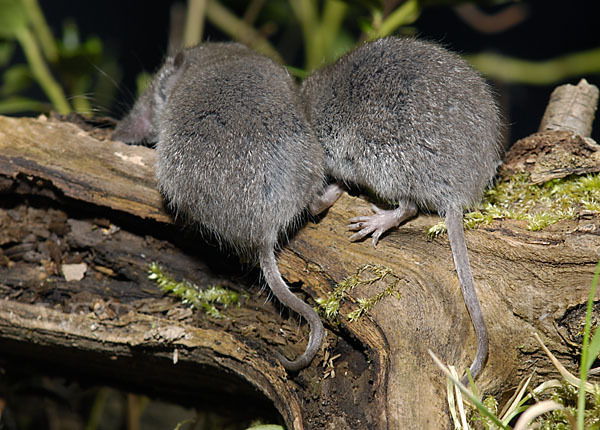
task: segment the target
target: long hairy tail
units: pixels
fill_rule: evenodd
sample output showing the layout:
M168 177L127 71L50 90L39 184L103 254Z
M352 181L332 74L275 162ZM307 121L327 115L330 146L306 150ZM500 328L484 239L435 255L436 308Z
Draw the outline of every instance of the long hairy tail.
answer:
M489 343L487 330L475 288L465 240L462 211L456 208L449 208L446 213L446 222L449 240L464 300L474 328L477 340L477 351L476 356L470 368L470 372L474 380L482 369L488 355L488 351ZM463 384L468 382L466 375L463 379Z
M307 346L303 354L297 359L293 361L289 360L279 353L276 353L277 358L288 371L297 371L309 365L321 346L324 334L324 329L321 321L314 309L304 302L291 292L281 276L277 265L273 246L266 246L261 249L259 256L260 265L266 280L271 290L281 303L288 307L300 315L309 323L310 329L310 334Z

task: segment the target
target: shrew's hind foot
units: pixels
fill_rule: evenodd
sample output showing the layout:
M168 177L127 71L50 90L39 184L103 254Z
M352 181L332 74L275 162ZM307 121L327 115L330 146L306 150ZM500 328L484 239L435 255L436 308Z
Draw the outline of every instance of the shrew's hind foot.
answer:
M357 241L362 239L369 235L373 236L372 237L373 246L376 247L380 236L387 231L398 226L405 221L417 214L417 208L415 204L411 202L402 202L396 209L390 210L385 210L371 204L371 208L376 214L368 216L361 216L350 219L351 224L348 226L349 230L356 231L350 238L351 241Z

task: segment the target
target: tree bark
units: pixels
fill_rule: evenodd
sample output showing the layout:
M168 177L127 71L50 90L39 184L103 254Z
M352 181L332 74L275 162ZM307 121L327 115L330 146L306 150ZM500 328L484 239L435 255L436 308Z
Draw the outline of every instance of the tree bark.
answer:
M206 401L222 404L236 391L253 405L273 402L289 429L341 429L450 428L445 397L445 379L429 357L428 350L462 370L469 365L476 351L475 337L463 301L446 237L427 240L426 230L440 218L422 214L382 238L375 249L369 240L357 243L348 242L347 219L371 212L365 199L346 194L319 220L307 222L279 253L279 269L295 291L311 305L337 291L342 298L337 318L328 321L325 345L309 368L289 376L271 354L276 349L291 357L303 351L309 334L303 321L299 327L297 316L285 314L277 303L267 302L258 277L225 251L217 251L217 244L175 224L165 211L153 177L154 150L97 139L73 124L51 120L0 117L0 189L3 194L0 222L0 360L50 362L73 374L111 375L114 383L148 390L161 385L158 395L180 398L201 392ZM501 396L536 369L538 375L557 374L531 334L537 331L549 348L573 371L578 351L576 347L594 267L600 256L600 221L597 215L585 215L576 220L562 221L539 232L529 232L521 222L506 220L466 232L473 273L490 336L490 359L477 381L479 392ZM225 319L211 319L164 294L147 278L147 266L155 260L177 279L187 279L200 285L219 284L249 294L240 307L224 308ZM83 279L66 282L62 266L86 263ZM372 306L355 320L348 316L366 299ZM343 295L338 284L355 276Z
M581 79L576 86L568 84L557 87L553 90L547 107L539 127L539 131L554 130L567 130L578 134L585 138L590 137L598 103L599 91L595 85L590 85L585 79Z

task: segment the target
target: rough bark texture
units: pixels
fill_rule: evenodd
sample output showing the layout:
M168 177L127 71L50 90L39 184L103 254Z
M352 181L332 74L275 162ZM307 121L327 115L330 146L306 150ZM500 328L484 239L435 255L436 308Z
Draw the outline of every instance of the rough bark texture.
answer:
M375 278L377 267L388 268L390 273L371 283L357 283L341 300L337 320L329 322L325 344L310 368L289 376L271 354L275 348L290 357L304 350L308 329L275 303L267 301L257 274L217 248L215 243L173 225L154 186L153 150L94 138L73 124L41 119L0 119L0 310L0 359L6 362L49 362L73 374L111 375L113 382L148 390L160 385L159 395L184 398L191 392L216 403L235 394L247 398L249 405L273 403L290 429L343 429L450 428L445 399L445 381L426 352L431 349L446 362L464 369L475 354L476 342L463 301L446 237L427 240L426 231L439 217L423 214L382 238L376 249L370 242L348 243L347 219L370 212L368 201L345 194L319 221L307 223L281 251L278 262L283 276L308 303L330 296L339 282L359 273L358 279ZM572 369L592 271L600 255L600 220L595 214L575 220L560 222L540 232L530 232L518 221L501 221L466 233L475 282L490 333L490 358L478 381L479 391L502 396L535 368L540 375L555 372L531 334L538 331L547 346ZM223 309L226 319L211 319L162 294L147 277L147 265L156 260L172 275L201 285L220 284L249 294L240 307ZM67 282L62 274L64 264L83 264L87 269L82 280ZM354 322L347 316L367 297L374 305Z
M552 93L547 107L539 127L539 131L552 130L568 130L587 138L591 135L592 127L598 103L599 91L595 85L591 85L583 78L576 86L568 84L557 87Z
M555 179L563 178L572 175L581 175L591 173L596 173L600 171L600 145L589 139L585 139L572 131L560 130L549 130L533 134L517 141L505 155L499 174L503 177L507 177L521 173L528 173L531 184L540 184Z

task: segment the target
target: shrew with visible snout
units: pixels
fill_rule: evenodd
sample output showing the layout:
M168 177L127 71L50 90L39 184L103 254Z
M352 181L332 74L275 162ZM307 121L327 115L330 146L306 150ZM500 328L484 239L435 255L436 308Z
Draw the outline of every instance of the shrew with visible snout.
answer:
M241 45L233 43L205 43L168 58L128 114L117 126L112 138L128 142L156 141L157 161L157 177L160 190L176 214L214 234L239 252L258 260L268 285L279 301L299 314L309 322L311 332L305 352L293 362L278 354L278 358L287 370L295 371L307 366L315 356L322 342L324 331L321 320L314 310L290 291L280 275L274 252L280 233L296 223L308 204L323 189L324 179L322 149L307 119L295 83L283 67Z

